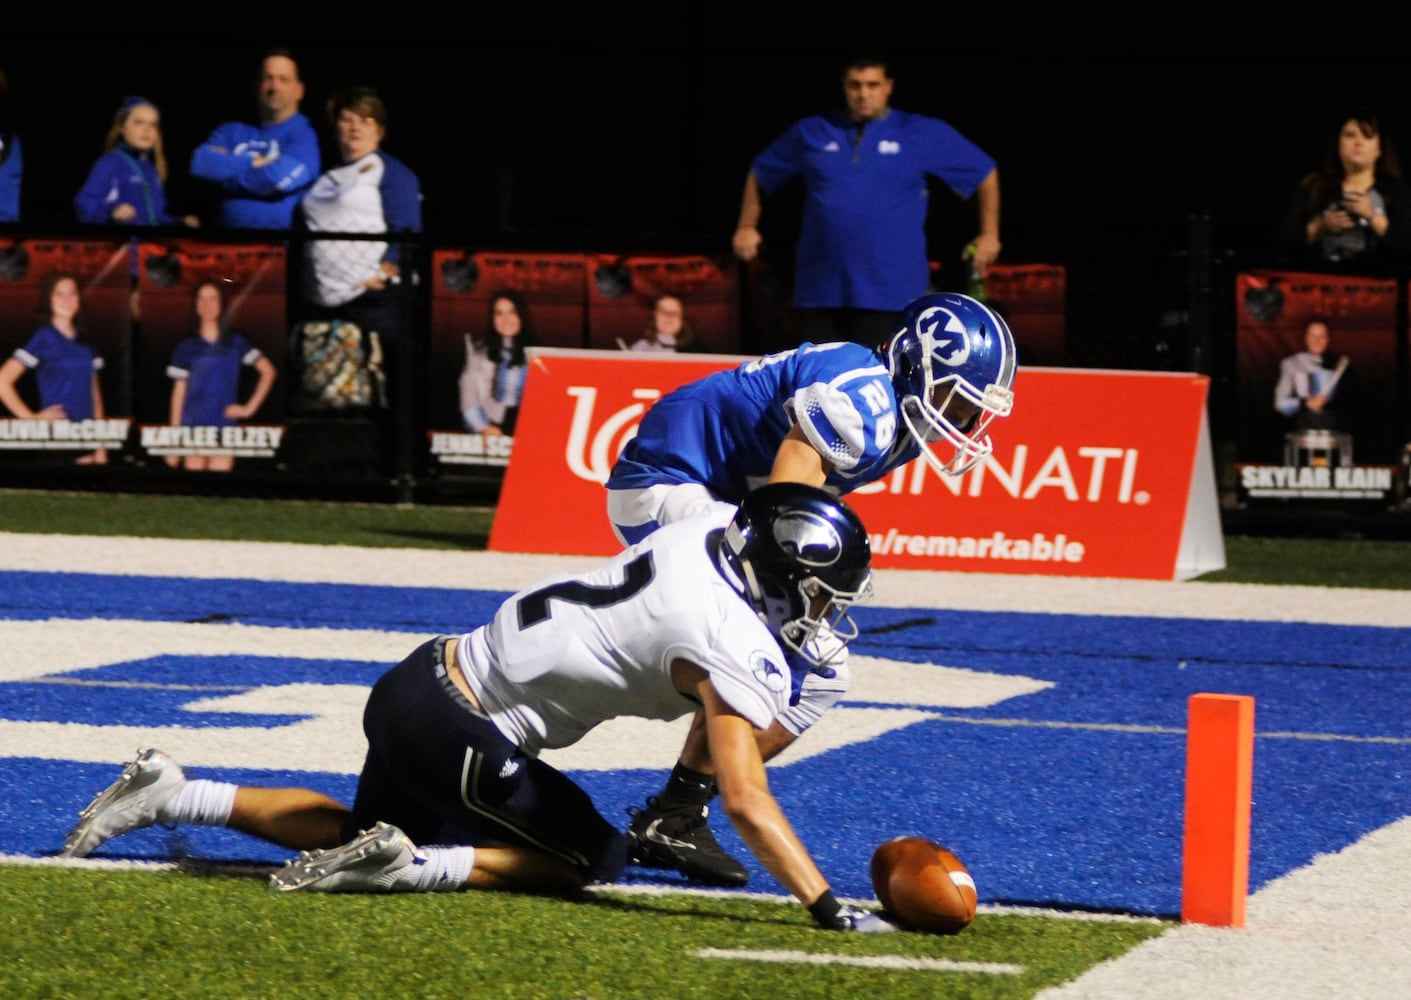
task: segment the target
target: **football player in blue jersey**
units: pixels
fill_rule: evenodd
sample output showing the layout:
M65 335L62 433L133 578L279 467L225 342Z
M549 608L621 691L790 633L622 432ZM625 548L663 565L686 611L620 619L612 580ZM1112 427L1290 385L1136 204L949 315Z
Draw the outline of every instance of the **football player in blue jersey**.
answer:
M876 350L849 342L804 345L704 377L664 395L645 412L635 437L626 444L607 481L607 511L619 541L633 543L711 501L738 502L753 488L767 482L801 482L840 495L877 480L919 457L943 474L960 475L992 452L988 426L1012 409L1017 346L1005 321L984 303L956 292L924 295L907 305L893 334ZM749 880L744 866L722 849L708 826L708 804L715 792L702 718L695 718L679 761L659 794L630 811L629 856L633 864L672 869L700 882L737 887ZM841 661L808 674L801 697L758 736L765 761L786 748L847 691L846 663Z
M334 892L450 891L467 888L573 893L587 884L616 881L627 863L625 835L600 814L583 788L539 757L542 750L574 745L598 724L620 716L668 720L703 711L721 803L741 836L763 865L827 929L878 933L895 929L883 916L839 901L769 788L755 733L767 728L797 694L803 673L829 662L857 632L848 608L871 595L870 545L862 521L842 502L818 487L783 483L763 486L736 506L719 502L659 531L590 572L556 574L508 598L486 626L426 641L373 685L362 720L369 747L351 810L311 789L254 787L186 777L179 765L161 750L146 749L81 813L60 854L81 858L115 836L158 823L195 823L233 828L304 852L270 877L275 890Z

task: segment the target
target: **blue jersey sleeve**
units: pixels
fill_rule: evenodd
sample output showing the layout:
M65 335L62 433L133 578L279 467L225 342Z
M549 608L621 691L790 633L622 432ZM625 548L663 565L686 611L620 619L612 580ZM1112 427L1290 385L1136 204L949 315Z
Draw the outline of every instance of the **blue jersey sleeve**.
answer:
M74 199L75 216L79 222L87 224L105 223L111 221L111 213L117 203L118 173L121 165L113 154L106 153L95 162L83 184Z
M808 440L833 468L845 473L873 465L891 450L898 430L898 407L889 375L873 353L856 345L806 345L800 350L794 375L794 389L787 402L791 415Z
M322 169L319 139L314 129L301 114L287 121L276 138L279 147L277 159L262 170L263 193L273 196L285 195L305 189L315 181ZM252 191L258 195L261 190Z
M389 232L420 232L422 228L422 198L418 178L404 163L390 156L384 156L386 164L381 185L384 212Z
M760 187L767 194L772 194L782 186L803 172L805 160L804 122L798 122L758 154L752 162L751 168Z
M190 164L190 172L194 177L224 185L233 180L250 159L250 155L235 152L242 142L240 131L245 127L237 123L224 123L216 128L193 152Z
M995 167L997 162L947 122L921 116L913 116L920 127L915 130L922 139L921 165L925 172L940 179L959 197L968 199Z
M422 199L418 177L405 164L393 157L382 153L385 165L380 190L388 232L422 232ZM390 242L386 256L388 260L395 262L399 260L401 247L395 242Z

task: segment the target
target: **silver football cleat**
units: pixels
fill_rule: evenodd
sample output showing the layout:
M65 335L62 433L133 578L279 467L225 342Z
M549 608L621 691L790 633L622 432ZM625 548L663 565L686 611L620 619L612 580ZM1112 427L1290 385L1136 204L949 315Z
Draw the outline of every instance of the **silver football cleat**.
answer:
M138 756L124 767L122 774L83 810L77 823L66 837L60 857L85 857L104 842L122 834L158 823L161 809L177 792L185 781L184 773L171 757L158 749L148 748L139 751Z
M280 891L302 891L336 893L373 893L399 891L394 887L398 871L421 860L411 840L397 827L380 821L348 842L335 848L304 852L270 876L270 888Z

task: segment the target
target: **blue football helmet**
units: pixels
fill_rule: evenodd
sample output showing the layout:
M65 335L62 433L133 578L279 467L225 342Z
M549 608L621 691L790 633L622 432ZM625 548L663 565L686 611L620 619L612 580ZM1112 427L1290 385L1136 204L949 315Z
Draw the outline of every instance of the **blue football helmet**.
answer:
M726 562L740 578L746 599L783 644L817 667L839 660L859 629L848 613L851 605L871 598L870 539L859 517L850 507L824 489L796 483L773 483L757 488L745 497L723 537L722 552Z
M992 446L986 431L993 418L1009 415L1013 402L1012 384L1016 365L1016 345L1007 324L998 314L977 300L957 292L921 296L905 308L899 328L881 349L901 408L902 422L930 465L942 474L960 475L991 453ZM938 455L930 445L942 441L951 450Z

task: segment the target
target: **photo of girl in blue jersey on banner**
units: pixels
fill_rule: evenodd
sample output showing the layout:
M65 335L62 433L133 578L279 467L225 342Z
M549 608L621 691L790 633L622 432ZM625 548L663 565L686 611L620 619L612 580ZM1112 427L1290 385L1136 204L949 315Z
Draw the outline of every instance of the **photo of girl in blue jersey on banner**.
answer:
M182 240L176 244L145 243L140 246L140 308L135 409L141 426L138 446L151 467L200 472L231 472L239 459L270 461L278 456L284 440L285 401L278 387L288 333L285 302L286 254L282 245L212 245Z
M21 468L56 465L107 466L124 447L129 429L130 312L126 244L109 241L28 240L0 243L0 404L0 466Z

